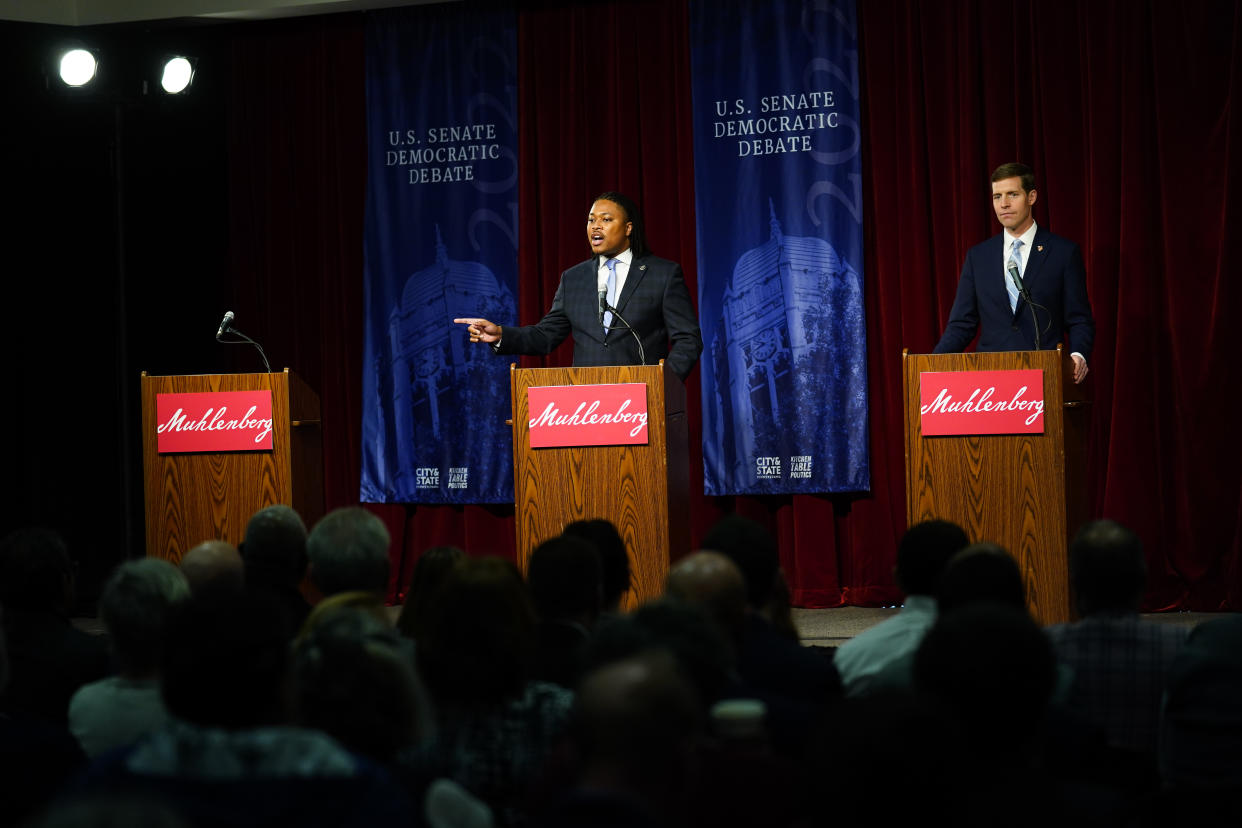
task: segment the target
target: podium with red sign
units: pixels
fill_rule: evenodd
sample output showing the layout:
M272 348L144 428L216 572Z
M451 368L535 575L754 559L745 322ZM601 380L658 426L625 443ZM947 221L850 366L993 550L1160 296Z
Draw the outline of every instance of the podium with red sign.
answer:
M273 504L291 505L310 526L323 512L322 452L319 396L288 369L279 373L169 376L149 376L143 371L141 385L147 555L178 563L185 551L206 540L222 540L236 546L242 542L247 522L256 511Z
M540 542L559 535L568 523L604 517L616 526L629 549L632 577L628 606L662 594L671 557L689 552L689 476L685 386L663 363L658 366L511 369L517 550L518 562L524 572L531 553Z
M1027 586L1029 609L1041 625L1071 620L1067 558L1068 540L1086 519L1085 448L1089 409L1082 386L1073 384L1070 356L1059 346L1057 350L933 355L903 353L906 473L906 514L908 526L935 517L961 524L972 541L992 541L1008 549L1017 561Z

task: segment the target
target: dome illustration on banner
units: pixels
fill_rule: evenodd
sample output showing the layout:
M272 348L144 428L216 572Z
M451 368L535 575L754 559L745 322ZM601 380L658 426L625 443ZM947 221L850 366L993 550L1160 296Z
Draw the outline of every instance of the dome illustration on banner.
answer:
M812 491L816 480L831 479L833 466L846 463L851 450L843 439L851 412L850 397L854 378L822 366L842 366L840 350L845 342L863 342L861 279L855 270L823 238L786 236L769 201L769 240L743 253L736 262L721 302L721 313L711 343L718 422L733 424L715 434L717 454L731 462L733 479L760 488L804 481Z
M398 430L410 434L417 423L430 426L429 439L397 442L404 455L415 444L415 452L428 457L400 457L398 477L407 475L414 469L437 465L438 443L461 428L460 412L508 412L508 362L494 358L487 348L470 347L451 320L463 316L480 316L493 319L509 319L517 317L516 300L483 263L451 260L437 225L434 262L410 275L402 288L400 302L389 315L392 408Z

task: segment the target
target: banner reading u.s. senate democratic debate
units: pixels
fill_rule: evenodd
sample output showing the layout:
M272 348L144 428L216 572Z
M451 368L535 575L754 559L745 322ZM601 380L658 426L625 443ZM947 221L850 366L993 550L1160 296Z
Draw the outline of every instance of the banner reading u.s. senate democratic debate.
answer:
M691 19L699 306L705 349L701 360L705 493L709 495L836 492L869 490L868 411L863 294L860 103L856 9L853 0L692 0Z
M365 322L361 501L448 504L513 501L508 362L494 358L488 347L471 346L454 317L516 318L518 163L516 92L516 21L514 12L446 4L372 13L367 26L366 69L368 136L368 183L365 236Z

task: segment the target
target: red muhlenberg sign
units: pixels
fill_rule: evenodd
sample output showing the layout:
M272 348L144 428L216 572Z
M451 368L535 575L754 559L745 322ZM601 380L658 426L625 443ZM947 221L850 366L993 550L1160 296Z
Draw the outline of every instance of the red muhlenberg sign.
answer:
M157 449L159 453L210 452L272 450L272 391L157 394Z
M646 444L648 440L647 384L643 383L610 384L533 387L528 389L529 439L531 448L551 447Z
M923 436L1040 433L1044 432L1043 370L1008 370L1001 371L924 372L920 375L921 427Z

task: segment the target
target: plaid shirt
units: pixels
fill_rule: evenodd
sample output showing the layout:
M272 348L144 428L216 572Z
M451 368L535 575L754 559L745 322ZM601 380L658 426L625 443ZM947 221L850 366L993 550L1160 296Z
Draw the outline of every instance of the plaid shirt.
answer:
M1180 625L1145 622L1136 614L1109 614L1101 613L1071 624L1055 625L1047 629L1058 660L1073 671L1073 680L1065 704L1102 731L1110 746L1151 753L1156 751L1159 711L1169 669L1189 634L1189 629Z

